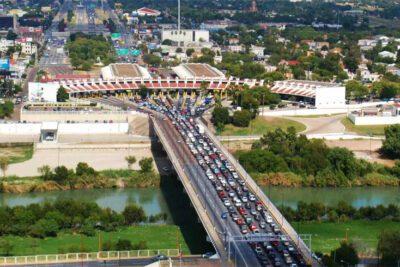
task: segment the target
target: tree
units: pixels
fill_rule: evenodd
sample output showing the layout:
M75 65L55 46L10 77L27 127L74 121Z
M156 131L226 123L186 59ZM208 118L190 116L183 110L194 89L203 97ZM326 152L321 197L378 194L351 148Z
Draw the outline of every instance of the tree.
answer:
M8 168L9 164L9 162L8 158L3 156L4 157L0 157L0 167L3 173L4 178L6 176L6 172Z
M57 94L57 102L67 102L65 101L69 99L69 94L68 94L63 86L62 86L58 89Z
M53 174L49 165L44 165L38 168L38 172L39 172L42 179L45 180L51 180L53 175Z
M176 50L176 53L182 53L183 51L184 50L180 47L179 46Z
M139 161L139 165L141 169L141 171L146 173L154 171L153 170L153 159L150 157L146 158L144 158Z
M228 108L220 106L216 106L213 111L212 114L212 120L214 125L222 124L226 124L230 122L230 118Z
M359 258L357 252L357 251L352 243L344 242L342 242L340 246L340 247L333 251L331 251L331 257L335 263L340 264L344 262L351 265L355 265L359 262Z
M122 213L123 217L124 215L125 224L130 225L136 223L142 222L146 220L146 216L144 211L142 207L138 207L138 206L134 204L130 204L126 206Z
M385 266L396 266L399 264L400 256L400 231L398 230L393 230L387 229L382 232L379 237L378 245L377 250L380 256L382 265Z
M233 115L233 119L232 122L235 126L242 127L248 127L252 118L252 113L248 110L242 110L240 111L235 111Z
M57 236L57 234L59 227L56 221L54 220L40 219L33 225L30 232L31 236L39 238L44 238L49 236L53 237Z
M162 45L164 45L171 46L172 44L172 40L168 39L164 39L166 40L162 41Z
M193 48L188 48L186 51L186 55L189 57L191 57L195 51Z
M53 180L60 184L65 184L69 182L70 177L70 173L68 169L64 166L57 166L54 171Z
M136 163L136 157L129 155L131 156L126 156L125 159L126 160L128 164L128 168L131 169L131 166Z
M149 91L147 87L143 85L141 85L139 89L139 95L140 95L142 99L146 99L149 93Z
M398 124L394 124L396 125L391 125L385 128L385 139L383 142L382 148L381 149L384 153L390 157L395 158L400 158L400 125Z
M14 40L18 38L18 35L11 30L9 30L6 37L7 40Z
M359 81L355 80L351 80L346 83L346 97L349 98L359 98L364 96L368 94L368 90L366 86L362 85Z
M92 65L90 62L86 61L82 64L82 70L89 71L91 69Z

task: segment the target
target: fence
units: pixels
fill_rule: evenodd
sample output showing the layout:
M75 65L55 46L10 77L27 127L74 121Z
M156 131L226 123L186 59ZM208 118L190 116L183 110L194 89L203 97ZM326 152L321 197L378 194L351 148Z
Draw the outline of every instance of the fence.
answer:
M17 256L11 257L0 257L0 265L15 265L38 264L54 263L77 262L82 262L102 260L116 260L120 259L141 258L151 257L156 255L163 254L170 257L174 257L179 256L179 249L160 249L158 250L144 250L122 251L108 251L85 253L52 254L48 255Z

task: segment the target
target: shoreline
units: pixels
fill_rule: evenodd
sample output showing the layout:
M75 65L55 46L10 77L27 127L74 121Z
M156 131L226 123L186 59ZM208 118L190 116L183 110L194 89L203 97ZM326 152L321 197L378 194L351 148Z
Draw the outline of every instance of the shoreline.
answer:
M79 190L106 189L141 188L160 188L161 179L171 177L167 175L161 175L157 173L143 173L139 171L131 170L108 170L100 172L100 176L93 181L80 182L73 185L63 185L53 181L44 181L40 176L26 177L21 177L11 176L3 178L0 182L0 193L9 194L32 193ZM304 181L299 177L290 178L291 174L284 173L262 174L263 173L251 174L259 186L270 186L278 188L333 188L352 188L375 187L377 188L390 187L396 188L400 186L400 183L395 181L378 183L380 181L373 183L363 183L356 181L347 185L326 185L322 186L304 185ZM102 172L124 172L125 175L111 177L103 176ZM126 176L127 172L131 176Z

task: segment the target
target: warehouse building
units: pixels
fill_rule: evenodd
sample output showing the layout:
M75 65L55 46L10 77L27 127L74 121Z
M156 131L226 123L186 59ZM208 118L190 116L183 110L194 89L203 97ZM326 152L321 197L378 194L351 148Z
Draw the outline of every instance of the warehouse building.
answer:
M174 43L178 44L178 41L180 46L186 46L189 44L205 42L209 42L210 37L209 36L209 30L182 29L180 30L176 29L163 29L161 32L161 37L162 41L169 40L170 40Z
M321 82L313 81L291 80L285 80L283 81L276 81L270 90L273 92L285 96L294 96L312 104L313 104L318 108L336 108L345 106L345 88L343 85L336 83Z

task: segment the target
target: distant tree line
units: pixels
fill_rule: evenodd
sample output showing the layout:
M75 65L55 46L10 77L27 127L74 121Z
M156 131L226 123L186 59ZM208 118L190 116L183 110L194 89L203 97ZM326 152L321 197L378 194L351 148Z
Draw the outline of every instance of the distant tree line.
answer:
M367 220L374 220L374 221L386 219L400 222L400 206L393 204L386 206L381 205L356 208L343 201L338 202L337 206L328 206L321 203L307 203L303 201L298 201L296 210L288 206L280 206L279 210L282 212L286 219L293 222L296 221L325 221L336 222L340 221L364 219Z
M83 202L71 199L57 199L54 203L34 204L26 206L20 206L12 207L4 206L0 207L0 236L10 235L25 236L29 236L37 238L53 237L63 230L69 230L89 236L94 236L96 230L109 231L113 231L120 227L145 222L166 221L167 215L163 213L151 216L147 216L142 208L134 204L130 204L120 213L114 211L109 208L101 208L95 203L91 203Z

